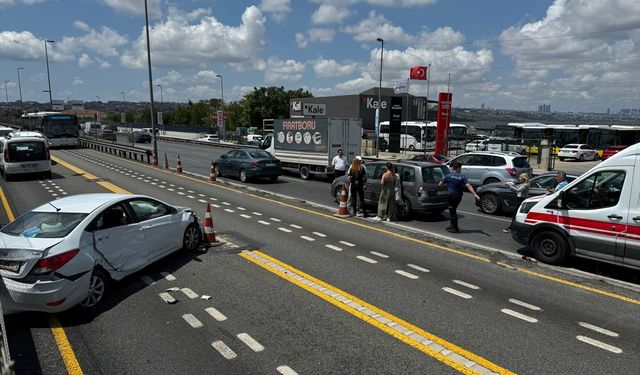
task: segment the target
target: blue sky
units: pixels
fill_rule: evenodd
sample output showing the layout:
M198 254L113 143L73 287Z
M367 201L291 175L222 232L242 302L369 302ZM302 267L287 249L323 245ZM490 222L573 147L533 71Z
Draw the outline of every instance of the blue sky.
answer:
M335 0L179 1L149 0L154 96L159 102L161 84L164 100L183 102L221 96L220 74L223 78L225 101L237 100L257 86L283 86L288 89L306 88L315 96L355 94L378 85L381 44L375 38L384 38L383 86L392 87L395 82L407 80L410 66L431 64L430 96L447 89L449 73L455 106L535 110L539 104L551 104L552 110L597 112L640 107L640 1L634 0L492 0ZM6 83L9 101L18 100L17 68L24 67L20 72L23 99L48 102L44 39L56 41L48 46L53 99L122 100L124 91L127 101L149 101L143 0L0 0L0 81ZM413 81L409 90L415 95L426 95L425 82Z

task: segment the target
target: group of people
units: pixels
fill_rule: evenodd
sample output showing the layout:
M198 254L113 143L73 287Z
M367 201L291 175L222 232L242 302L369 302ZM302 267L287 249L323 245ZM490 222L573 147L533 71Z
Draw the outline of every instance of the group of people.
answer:
M367 187L367 172L361 156L355 156L347 170L348 161L340 148L338 154L332 161L335 179L336 178L347 174L349 198L348 199L348 206L351 207L351 213L355 216L361 216L358 212L358 206L360 207L363 217L368 217L364 196L364 192ZM399 177L395 172L391 162L386 162L386 171L382 174L381 181L382 190L379 197L377 215L372 219L378 221L384 220L389 221L396 219L396 201L400 199L400 194L396 194L400 191Z
M367 176L366 169L360 156L356 156L350 166L341 149L332 161L335 178L342 176L346 173L349 185L348 189L349 193L348 203L354 216L358 216L358 200L364 217L368 217L364 197L364 193L367 183ZM455 162L451 165L452 173L448 174L439 182L439 186L448 190L448 208L450 216L450 225L445 229L450 233L459 233L457 209L462 200L464 188L469 190L477 200L481 199L468 181L465 175L461 173L462 164ZM377 216L372 219L378 221L383 220L390 221L396 219L396 205L401 202L401 185L400 180L391 162L386 162L386 169L381 178L382 190L379 197ZM518 176L519 183L505 182L506 186L516 193L516 207L520 206L523 201L528 198L530 186L528 173L523 173ZM557 171L555 176L556 184L547 190L551 193L562 190L568 184L565 171ZM511 225L502 230L506 233L510 233ZM513 213L512 222L517 214L517 210Z

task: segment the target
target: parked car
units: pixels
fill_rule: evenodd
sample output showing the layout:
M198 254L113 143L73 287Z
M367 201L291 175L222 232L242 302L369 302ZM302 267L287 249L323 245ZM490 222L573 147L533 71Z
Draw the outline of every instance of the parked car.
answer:
M439 188L438 184L442 178L451 172L446 166L430 162L406 160L400 160L393 163L402 182L402 203L399 207L398 213L399 219L407 219L413 213L425 213L438 214L448 207L447 190ZM365 166L367 171L367 188L365 192L365 203L369 206L376 206L382 189L380 182L382 175L386 169L386 161L378 161L374 162L367 162ZM347 176L340 176L331 183L331 195L338 201L343 186L348 184Z
M13 132L11 138L26 137L28 137L45 138L43 134L41 132L35 131L28 131L21 130Z
M621 151L628 147L629 146L621 145L618 145L614 146L610 146L606 148L603 152L602 156L602 160L605 160L616 154Z
M142 131L147 133L151 135L153 134L153 128L142 128ZM158 135L159 135L159 131L160 132L158 127L156 127L155 130L155 134Z
M426 161L438 164L442 164L448 162L449 158L443 155L429 154L421 154L413 157L409 160L418 161Z
M165 256L180 249L195 250L199 243L201 235L196 215L188 208L175 207L150 197L139 195L111 194L85 194L61 198L40 206L24 214L0 230L0 274L3 286L0 290L0 297L4 314L29 311L60 312L78 305L88 308L96 306L103 300L113 281L120 280Z
M152 139L151 134L143 131L134 131L133 133L129 135L129 140L130 142L141 143L151 143Z
M218 135L214 134L206 134L204 135L198 139L198 141L205 142L220 142Z
M267 177L273 182L277 181L278 177L282 174L282 167L280 161L269 153L263 150L249 148L245 149L237 149L229 151L218 158L216 162L216 172L217 176L230 176L239 177L240 181L245 182L252 178L263 177Z
M9 127L1 126L0 127L0 139L5 138L9 138L14 135L13 134L15 131L15 129Z
M115 141L117 140L117 134L113 130L104 128L98 131L98 137L104 139L104 140Z
M580 161L589 160L598 160L598 155L597 150L590 146L586 144L567 144L560 149L558 153L558 157L560 161L570 158Z
M475 140L470 142L465 145L465 150L466 152L479 151L486 151L488 147L489 140L487 139L481 139L479 140Z
M480 151L476 152L466 153L447 162L446 165L450 167L453 163L458 162L462 164L462 172L467 178L472 185L480 185L489 184L497 182L518 182L518 176L522 173L527 173L531 176L533 171L527 160L527 157L513 152L489 151Z
M0 140L0 170L4 176L6 181L17 175L36 174L42 174L47 178L51 178L51 165L50 154L47 141L43 138L39 137L13 137L8 139L6 138Z
M481 199L476 203L484 213L491 214L497 214L503 212L512 212L517 209L516 204L516 193L507 187L504 182L498 182L480 186L475 190ZM546 173L535 177L530 180L530 184L529 197L547 194L549 188L554 188L558 181L555 179L556 173ZM578 177L574 175L566 175L567 182L571 182Z

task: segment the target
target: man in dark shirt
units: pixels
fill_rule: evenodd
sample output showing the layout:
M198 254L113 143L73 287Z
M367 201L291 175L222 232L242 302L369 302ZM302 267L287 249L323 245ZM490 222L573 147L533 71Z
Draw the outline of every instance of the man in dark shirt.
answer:
M446 185L448 190L448 207L450 214L450 226L445 229L449 232L459 233L457 208L462 199L463 191L465 187L475 196L476 200L480 199L467 179L466 176L460 173L462 165L459 162L455 162L451 165L452 173L448 174L440 181L439 186L442 187Z

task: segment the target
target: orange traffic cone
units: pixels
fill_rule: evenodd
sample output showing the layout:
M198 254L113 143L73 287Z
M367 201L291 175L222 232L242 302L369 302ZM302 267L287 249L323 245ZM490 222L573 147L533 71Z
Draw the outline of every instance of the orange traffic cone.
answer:
M169 169L169 165L168 160L166 152L164 155L164 169L167 170Z
M212 161L211 163L209 181L210 183L216 182L216 163L215 163Z
M157 155L154 152L152 155L152 166L157 167L158 165Z
M213 223L211 215L211 208L210 203L206 203L206 208L204 222L204 229L203 233L204 237L204 244L209 246L219 244L215 237L215 233L213 227Z
M336 216L342 217L346 217L350 216L349 213L347 205L347 193L346 186L343 185L343 187L340 195L338 212Z
M177 158L176 173L183 173L182 165L181 162L180 157L178 154Z

